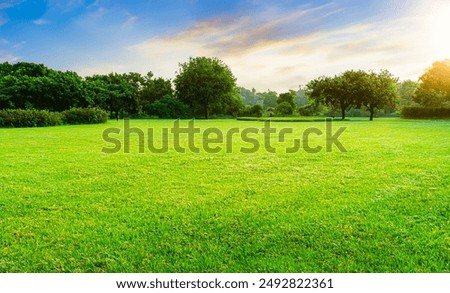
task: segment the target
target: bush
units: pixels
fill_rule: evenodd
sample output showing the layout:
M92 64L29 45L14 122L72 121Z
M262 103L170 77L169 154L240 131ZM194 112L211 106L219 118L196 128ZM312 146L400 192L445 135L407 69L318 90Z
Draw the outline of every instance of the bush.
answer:
M261 105L256 104L256 105L251 106L247 106L241 111L240 116L247 117L261 117L263 114L263 109Z
M55 112L50 112L46 110L34 110L12 109L6 110L0 110L0 127L39 127L60 125L63 124L63 114Z
M290 103L288 102L283 102L277 105L276 110L277 114L282 115L292 115L294 110L294 109Z
M91 124L106 123L108 119L108 113L102 109L96 108L72 108L62 112L63 118L63 122L67 124Z
M157 116L157 117L166 119L187 118L188 116L188 106L179 100L174 98L170 96L166 96L144 107L144 111L148 114L152 116Z
M404 107L401 112L401 114L403 118L414 119L425 119L438 118L436 119L450 118L450 108L446 107L447 108L435 108L413 107Z

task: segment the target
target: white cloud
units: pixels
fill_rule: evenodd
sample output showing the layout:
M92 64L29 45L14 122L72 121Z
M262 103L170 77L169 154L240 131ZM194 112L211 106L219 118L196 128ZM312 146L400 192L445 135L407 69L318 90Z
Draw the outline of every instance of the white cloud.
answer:
M220 18L198 23L181 31L174 36L154 38L130 47L131 51L144 60L152 68L166 76L173 77L179 61L185 61L191 56L215 56L225 61L236 75L239 84L249 88L253 87L260 90L271 89L282 91L297 87L320 75L333 75L348 69L387 69L402 78L416 78L434 60L427 47L428 31L422 26L424 17L416 16L372 22L353 24L338 28L325 28L321 22L314 22L321 16L335 14L337 7L327 6L312 11L306 10L298 10L286 15L261 15L237 18ZM296 34L292 29L297 23L315 23L314 29ZM270 18L277 20L272 22L265 21Z
M20 61L21 59L20 57L16 56L12 53L6 50L0 50L0 63L6 62L13 63Z
M338 6L330 5L309 10L301 9L287 13L275 10L268 10L249 16L242 15L222 17L199 22L172 35L155 37L119 50L111 61L95 61L80 68L81 73L86 74L133 71L143 73L152 71L157 75L172 79L178 69L178 63L187 61L189 57L201 56L218 57L228 64L237 78L240 85L261 91L271 89L279 92L294 89L321 75L333 75L349 69L377 70L386 69L402 79L417 79L424 70L440 57L434 53L434 49L430 47L431 35L430 26L426 25L431 17L429 13L416 13L419 9L409 9L406 15L343 25L336 28L328 18L337 13L342 13Z

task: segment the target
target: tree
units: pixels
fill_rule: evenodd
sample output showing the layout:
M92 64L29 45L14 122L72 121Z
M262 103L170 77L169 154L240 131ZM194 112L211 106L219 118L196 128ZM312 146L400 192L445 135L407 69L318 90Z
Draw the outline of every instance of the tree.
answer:
M239 87L238 90L240 91L240 95L243 97L244 101L244 105L250 105L248 106L258 105L262 105L263 103L263 98L259 96L257 94L255 89L252 89L251 91L245 88L241 87Z
M376 112L377 111L387 107L395 108L398 100L397 87L397 83L398 79L393 77L391 73L385 70L378 74L374 73L367 73L363 76L361 81L359 91L360 103L369 111L370 115L370 120L372 121Z
M308 104L308 97L306 96L306 92L305 88L304 88L300 86L298 91L296 93L296 100L297 104L299 107L304 106Z
M291 106L292 112L291 114L295 111L297 107L296 96L296 92L291 90L288 92L280 94L277 100L277 108L280 104L285 103L289 103ZM286 108L285 106L284 108Z
M145 106L154 102L166 96L174 96L171 81L167 79L159 78L154 78L152 72L148 72L146 76L143 79L141 94L141 103L145 108Z
M137 107L136 105L137 101L135 100L136 96L136 88L134 84L129 81L129 76L115 73L111 73L107 75L96 75L86 78L88 91L92 98L94 105L98 106L106 110L110 111L111 115L117 119L125 114L134 114Z
M263 108L266 109L271 108L275 108L277 105L278 94L274 91L269 90L263 93L258 93L258 97L259 96L263 98Z
M261 117L263 114L263 109L261 105L257 104L252 106L247 106L241 111L240 115L246 117Z
M427 70L420 78L420 85L414 96L414 101L424 107L442 107L450 103L450 60L448 59L441 62L437 62L433 63L432 67Z
M169 119L170 118L176 119L177 118L184 118L188 117L188 106L183 103L177 99L176 99L168 95L149 104L145 107L145 111L149 114L161 118Z
M225 113L234 106L237 101L235 97L236 89L236 80L228 66L220 60L216 58L199 57L195 58L190 58L188 62L180 64L180 69L174 81L176 95L179 100L190 106L194 114L202 113L206 120L210 114L221 114Z
M292 107L291 103L287 102L281 102L281 103L277 105L276 110L277 113L281 115L292 115L294 111L293 107Z
M323 103L321 104L329 105L331 109L340 109L342 119L344 120L346 116L346 111L355 106L354 96L350 89L345 86L349 84L345 81L349 79L348 73L347 76L336 76L332 78L330 77L320 77L316 79L309 82L306 87L306 93L309 98L315 99L317 104Z
M387 71L382 71L380 74L370 73L360 70L356 71L352 70L348 70L341 74L332 78L330 77L321 77L310 82L306 88L306 94L311 98L315 99L317 103L321 103L329 105L330 109L340 109L343 120L346 116L346 112L353 108L359 108L364 106L370 113L370 120L372 120L376 111L388 106L395 107L397 96L396 79Z
M416 106L417 104L413 99L416 92L420 85L418 82L410 80L406 80L397 84L398 93L399 99L399 105L398 105L400 109L411 106Z
M20 62L12 65L5 63L1 64L0 69L0 107L5 108L28 109L45 109L53 111L61 111L69 109L72 107L82 107L87 106L88 102L83 80L77 73L68 71L63 72L50 69L41 64Z

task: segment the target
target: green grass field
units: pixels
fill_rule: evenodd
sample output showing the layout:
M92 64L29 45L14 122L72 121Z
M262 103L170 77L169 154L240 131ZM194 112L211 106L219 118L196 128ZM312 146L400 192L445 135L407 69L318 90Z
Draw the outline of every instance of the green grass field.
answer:
M239 148L248 144L235 140L233 153L209 154L205 152L180 154L172 150L165 154L139 153L136 145L131 146L131 153L104 154L101 147L110 145L102 140L102 131L108 127L122 127L122 122L111 121L104 125L62 126L46 128L0 129L0 272L450 272L450 121L418 121L395 119L380 119L371 122L365 120L335 122L333 127L348 126L341 139L347 153L337 151L312 154L302 151L286 155L282 150L287 143L273 143L280 150L273 155L262 148L254 154L239 153ZM225 131L233 127L263 127L263 121L199 120L195 125L202 128L217 127ZM130 123L134 127L159 129L172 126L173 120L138 120ZM309 127L325 128L325 122L276 122L273 127L293 127L299 133ZM311 145L323 144L323 138L315 137Z

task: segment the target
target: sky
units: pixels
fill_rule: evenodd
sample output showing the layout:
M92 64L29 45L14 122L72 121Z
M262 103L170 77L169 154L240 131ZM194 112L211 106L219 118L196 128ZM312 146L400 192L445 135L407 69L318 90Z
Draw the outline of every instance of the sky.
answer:
M190 57L206 56L219 58L229 66L237 79L237 85L262 91L270 89L280 92L295 89L322 75L331 76L350 69L375 70L387 69L401 80L417 80L433 62L450 58L450 0L318 0L314 1L298 0L270 0L266 1L250 0L171 0L144 0L123 1L101 0L0 0L0 62L29 62L42 63L53 69L74 71L83 76L98 74L136 72L143 74L152 71L157 76L174 79L180 63L188 61Z

